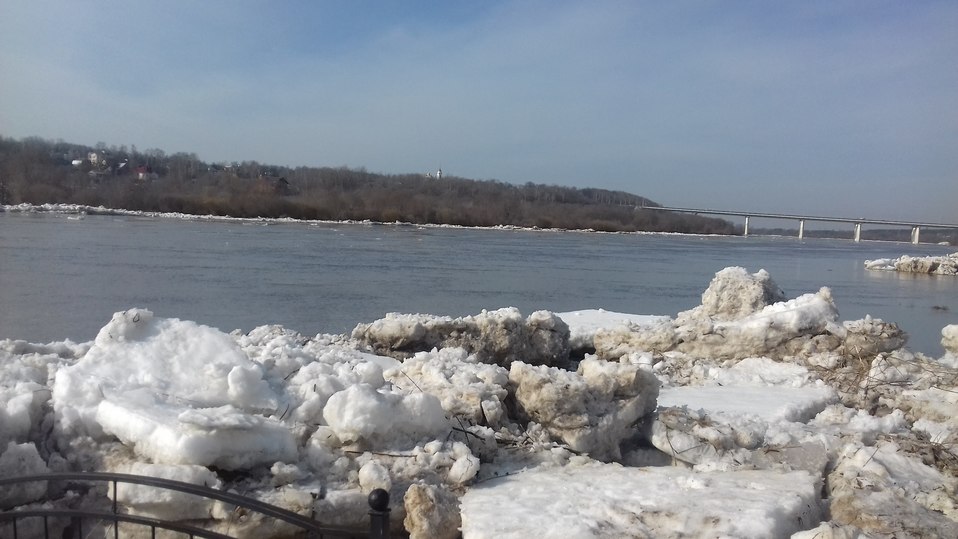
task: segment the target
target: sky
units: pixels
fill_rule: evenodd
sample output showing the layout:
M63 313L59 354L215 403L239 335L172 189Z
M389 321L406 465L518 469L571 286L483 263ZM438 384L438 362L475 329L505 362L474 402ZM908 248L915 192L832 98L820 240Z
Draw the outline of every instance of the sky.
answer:
M460 177L624 190L667 206L958 223L958 1L914 1L567 1L183 1L4 0L0 5L0 134L9 137L37 136L82 144L135 145L140 149L194 152L205 162L253 161L284 166L350 166L390 174L436 171Z

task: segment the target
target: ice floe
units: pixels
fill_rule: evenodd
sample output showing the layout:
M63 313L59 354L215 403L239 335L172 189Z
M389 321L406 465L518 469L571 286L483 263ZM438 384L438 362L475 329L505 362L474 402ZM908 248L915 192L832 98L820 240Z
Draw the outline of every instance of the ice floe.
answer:
M958 253L953 253L949 255L940 256L915 257L904 255L896 259L886 258L865 261L865 268L872 270L884 270L915 273L926 273L944 275L958 275Z

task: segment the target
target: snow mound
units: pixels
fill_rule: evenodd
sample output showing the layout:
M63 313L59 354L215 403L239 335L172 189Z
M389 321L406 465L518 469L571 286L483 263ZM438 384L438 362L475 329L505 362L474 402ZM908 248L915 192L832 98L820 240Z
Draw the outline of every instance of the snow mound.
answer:
M448 416L458 418L467 422L497 428L505 424L508 420L505 402L508 392L509 371L503 367L482 363L473 355L469 355L462 348L449 348L419 353L384 373L391 383L408 391L419 391L435 395L440 399L442 408Z
M232 338L212 328L176 319L155 319L149 310L134 309L115 314L111 322L102 328L89 351L74 365L60 369L56 374L52 399L56 414L59 437L68 446L70 438L87 435L97 439L114 436L154 463L212 465L228 469L248 468L281 460L296 459L296 444L287 428L266 416L278 409L278 395L263 378L262 367L248 359Z
M620 443L633 434L632 428L635 423L654 409L660 383L652 374L635 365L605 362L588 356L579 365L577 372L564 371L554 367L534 366L514 361L509 373L510 388L515 397L518 418L539 423L574 450L587 453L599 460L614 460L620 458Z
M74 361L77 355L85 353L89 345L76 345L69 341L44 345L11 340L0 340L0 448L4 448L11 442L21 443L42 438L42 432L50 426L44 422L53 419L47 417L46 408L51 396L50 382L57 369Z
M702 297L702 304L691 311L679 314L679 318L696 318L705 317L719 321L737 320L758 312L768 306L786 300L785 294L771 278L767 271L763 269L750 275L744 267L728 267L716 273Z
M597 356L606 359L617 359L630 351L643 350L659 353L673 350L697 357L738 358L765 356L776 358L839 348L842 343L840 326L836 324L838 314L828 289L824 288L815 294L806 294L795 299L770 305L736 320L722 321L713 320L701 310L686 311L675 320L649 326L637 326L621 327L597 332L594 338Z
M427 351L437 348L463 348L470 354L474 354L483 362L497 364L507 367L516 360L533 364L564 365L569 357L569 328L561 318L548 311L537 311L524 319L516 308L505 308L494 311L484 311L478 315L458 318L390 313L384 318L368 324L360 324L351 332L353 337L372 349L375 353L400 358L408 357L416 352Z
M0 476L5 478L26 475L44 474L50 471L33 444L18 444L14 442L10 442L0 456ZM5 487L0 490L0 511L42 499L47 494L47 482L38 482L22 483Z
M717 273L709 288L703 295L703 305L679 314L676 319L640 326L634 324L596 331L593 339L597 356L609 360L617 360L637 351L660 353L672 351L703 358L739 359L756 356L764 356L777 359L836 351L859 354L891 351L902 347L908 338L896 325L867 317L862 321L838 323L838 312L829 289L824 287L814 294L805 294L789 301L766 302L782 299L780 292L764 271L751 275L741 268L727 268Z
M333 433L343 444L358 443L363 447L376 448L395 447L403 437L414 445L416 441L434 439L448 432L449 426L438 398L434 395L423 393L404 394L396 392L377 390L366 384L356 384L332 395L323 410L323 415Z
M865 268L871 270L878 270L945 275L958 275L958 252L944 256L913 257L905 255L896 259L886 258L865 261Z
M546 537L670 537L677 536L754 538L785 537L818 524L822 517L820 496L821 479L800 471L786 473L759 471L697 473L679 468L624 468L614 463L582 466L569 466L557 469L541 468L485 482L469 490L462 499L462 539Z

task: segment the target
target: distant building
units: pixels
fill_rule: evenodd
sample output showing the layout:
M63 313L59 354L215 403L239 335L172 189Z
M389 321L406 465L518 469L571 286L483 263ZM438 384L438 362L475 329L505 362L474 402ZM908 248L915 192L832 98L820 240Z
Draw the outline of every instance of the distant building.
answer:
M107 153L104 151L92 151L87 153L87 160L95 167L103 167L107 166Z
M140 165L134 169L135 175L137 180L153 180L158 178L158 176L152 169L152 167L144 165Z

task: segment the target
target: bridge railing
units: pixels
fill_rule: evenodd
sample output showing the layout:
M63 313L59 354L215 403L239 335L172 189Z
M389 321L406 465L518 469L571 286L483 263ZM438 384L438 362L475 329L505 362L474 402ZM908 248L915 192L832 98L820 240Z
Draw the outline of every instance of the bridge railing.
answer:
M324 526L311 518L252 498L199 485L167 479L129 474L101 472L65 472L30 475L0 479L0 489L13 485L48 481L105 482L112 484L111 511L33 508L26 510L11 510L0 512L0 530L5 524L9 532L0 536L21 539L19 521L30 518L42 518L43 538L50 539L50 519L67 519L70 523L61 530L59 537L85 537L83 530L84 521L107 522L112 524L114 538L119 539L119 522L125 522L149 527L154 537L157 529L181 532L193 537L219 539L231 537L182 522L171 521L120 513L117 495L117 483L144 485L191 494L204 498L216 500L247 509L287 523L305 533L306 537L311 539L330 538L359 538L364 536L353 531ZM378 489L369 494L370 526L367 536L376 539L389 539L389 497L386 491Z

